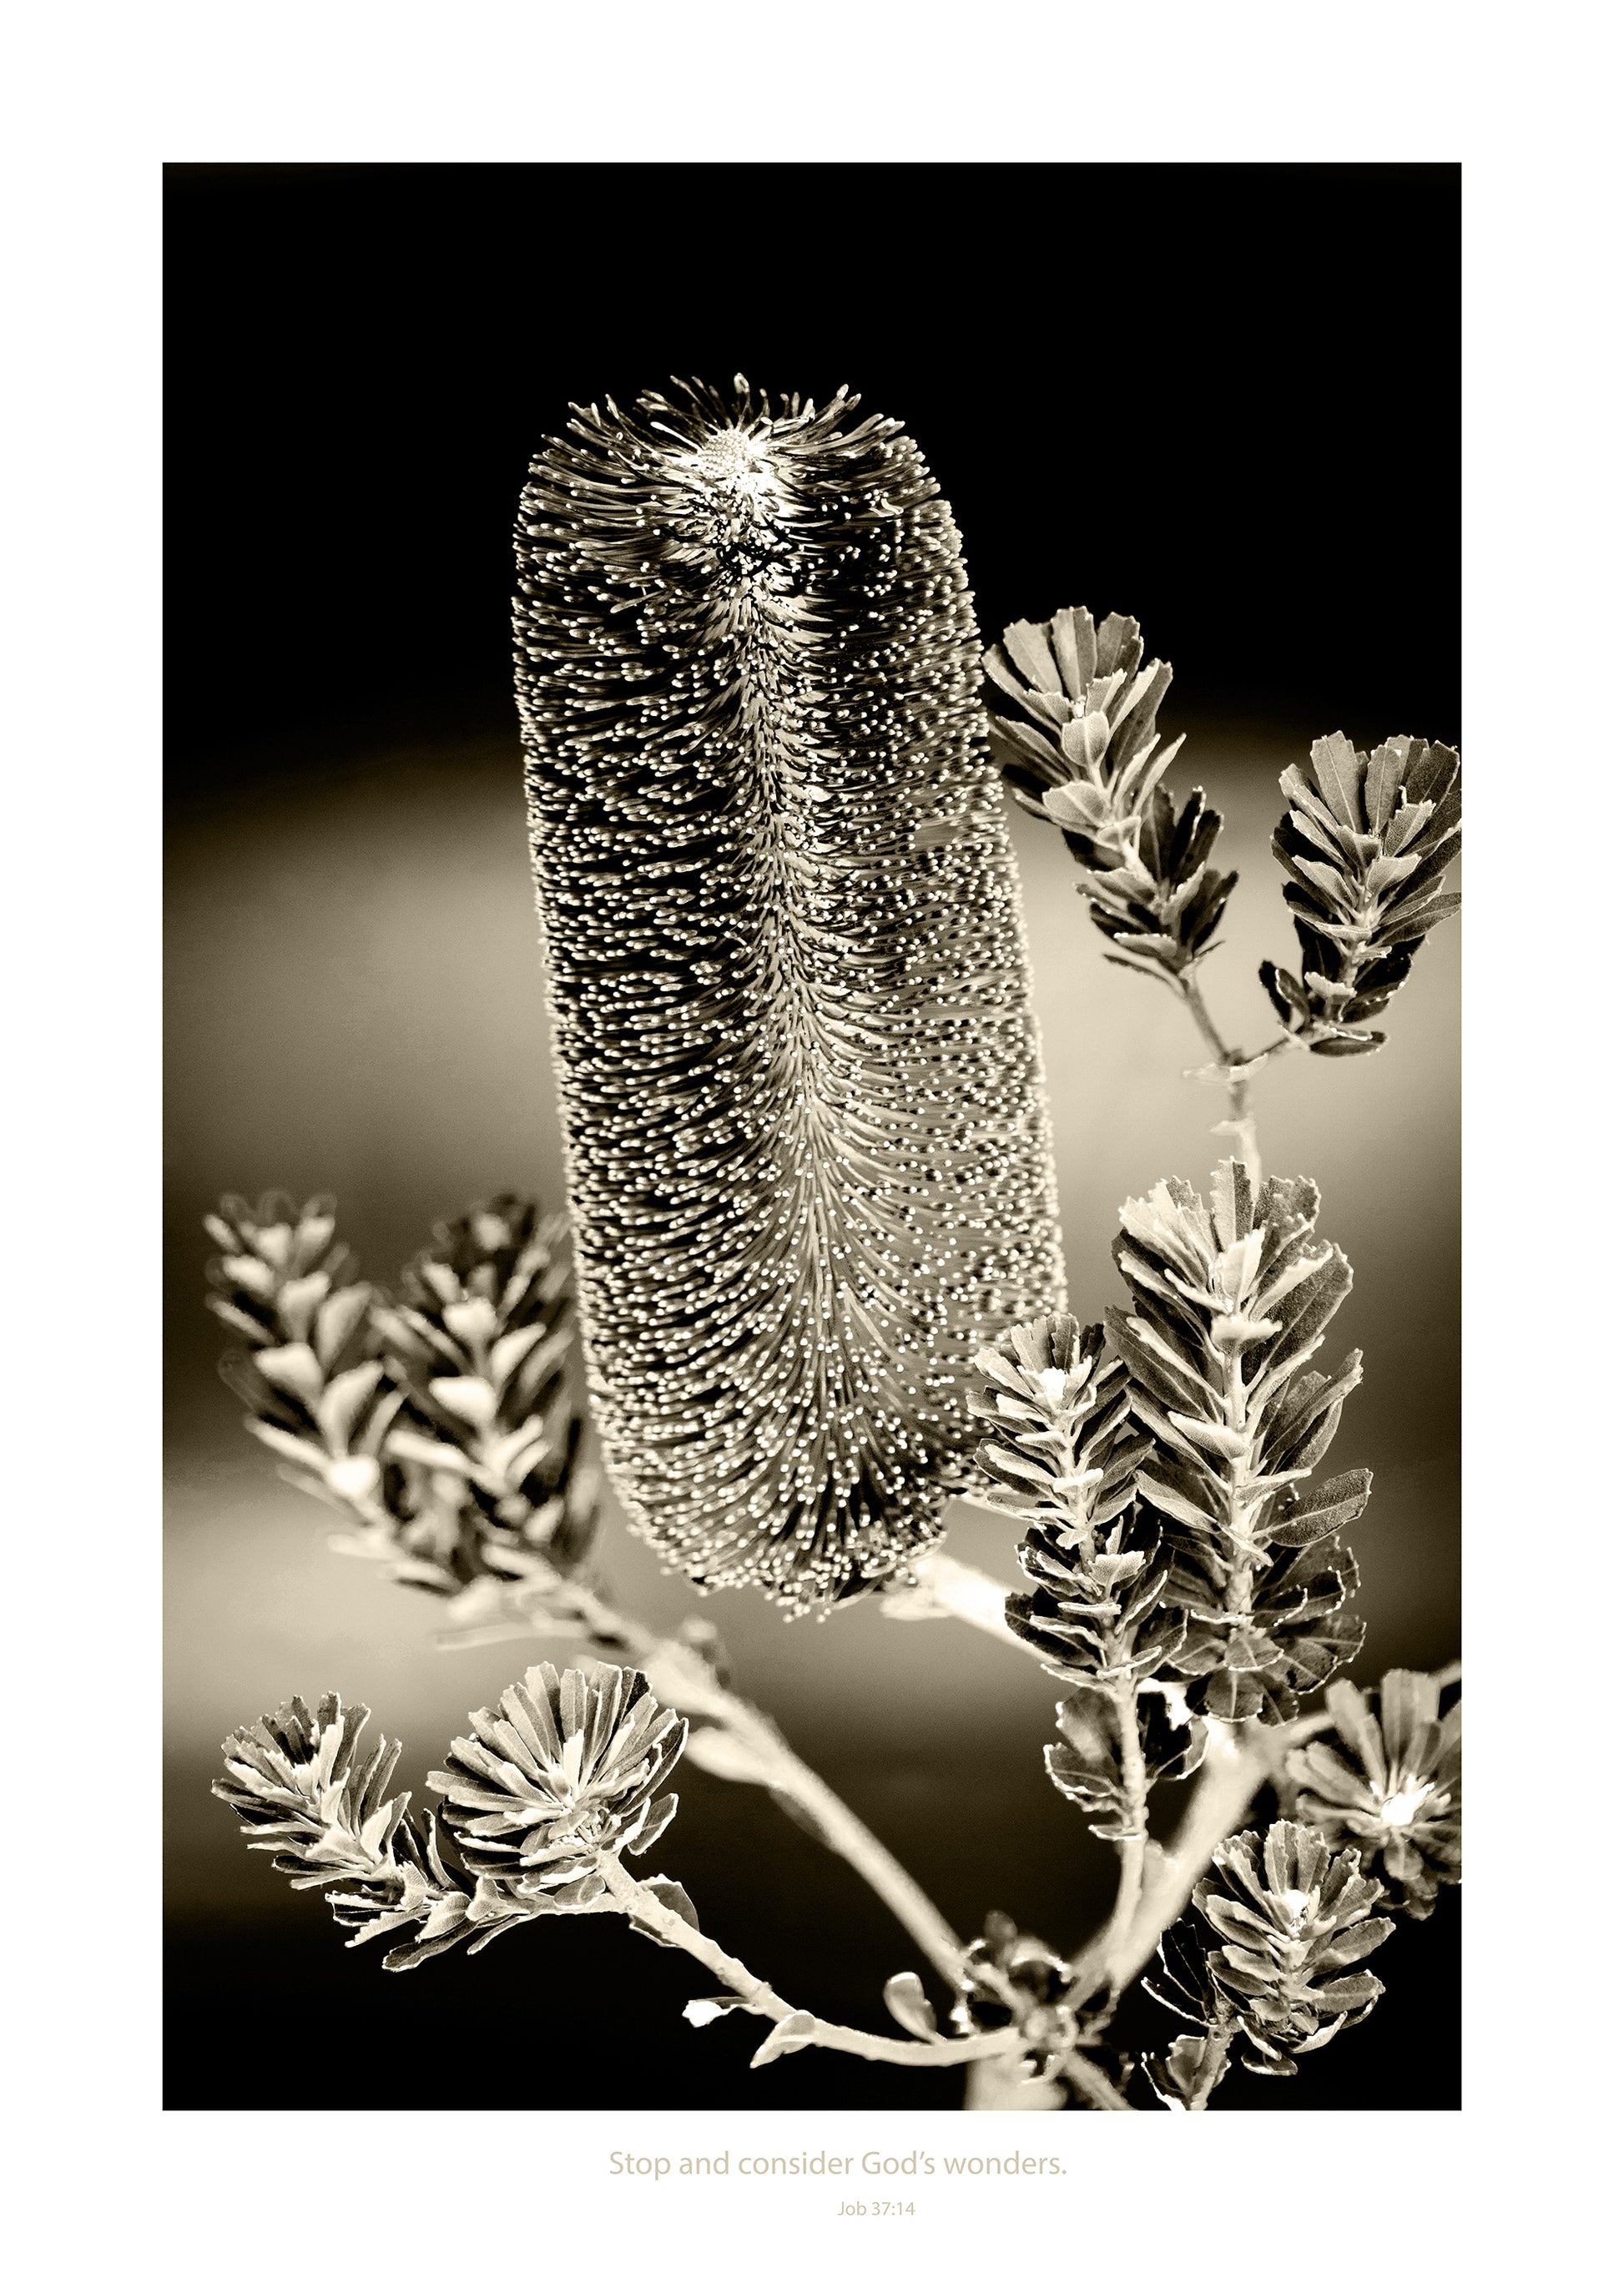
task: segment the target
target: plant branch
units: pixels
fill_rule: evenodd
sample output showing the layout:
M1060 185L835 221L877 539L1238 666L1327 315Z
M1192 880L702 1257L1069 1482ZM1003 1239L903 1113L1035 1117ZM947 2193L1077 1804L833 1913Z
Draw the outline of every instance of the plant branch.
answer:
M658 1939L681 1947L700 1961L731 1993L740 1997L749 2009L777 2023L799 2017L808 2025L800 2043L846 2052L868 2060L914 2067L958 2066L1022 2049L1019 2031L1011 2027L967 2039L941 2039L933 2043L887 2037L822 2021L793 2006L699 1929L661 1902L648 1886L632 1878L617 1857L600 1856L597 1866L619 1909L650 1929Z
M1162 1857L1158 1869L1147 1885L1129 1929L1118 1939L1109 1926L1091 1939L1071 1962L1078 1977L1065 2000L1079 2006L1107 1977L1117 1996L1146 1968L1163 1933L1183 1913L1216 1847L1240 1825L1261 1784L1281 1775L1289 1752L1334 1725L1330 1713L1320 1710L1265 1730L1255 1729L1237 1742L1221 1723L1211 1723L1207 1758L1174 1846ZM1462 1666L1457 1659L1437 1669L1432 1677L1446 1687L1461 1678Z
M1117 1842L1120 1873L1115 1904L1104 1939L1104 1970L1112 1971L1116 1952L1124 1943L1142 1897L1147 1840L1147 1781L1138 1714L1137 1684L1130 1675L1116 1678L1109 1693L1119 1727L1129 1835Z
M1187 967L1177 975L1177 984L1203 1039L1217 1062L1227 1067L1236 1054L1222 1036L1210 1013L1193 969Z
M904 1623L953 1616L983 1633L1031 1655L1026 1644L1010 1628L1005 1613L1008 1591L989 1574L945 1553L936 1552L922 1557L912 1571L915 1585L883 1595L881 1602L882 1615Z
M1213 1052L1215 1068L1226 1085L1229 1106L1229 1119L1216 1125L1218 1131L1232 1131L1254 1189L1262 1183L1261 1158L1251 1100L1251 1083L1258 1069L1278 1052L1304 1046L1303 1036L1285 1031L1259 1052L1248 1054L1226 1043L1214 1023L1192 967L1185 967L1174 981L1208 1048Z
M1229 2048L1238 2023L1232 2018L1225 2022L1215 2023L1208 2028L1198 2074L1197 2088L1190 2102L1189 2112L1207 2112L1213 2091L1226 2072L1229 2063Z
M728 1709L726 1725L755 1750L769 1770L771 1787L795 1800L816 1825L826 1843L860 1875L909 1932L942 1977L957 1992L964 1982L966 1960L962 1944L929 1896L838 1796L791 1749L772 1722L755 1707L725 1691L720 1694Z
M678 1638L664 1637L613 1607L580 1582L562 1581L537 1608L536 1623L544 1632L563 1617L577 1620L595 1646L618 1649L639 1663L660 1702L726 1731L748 1757L756 1773L741 1768L741 1780L758 1782L795 1803L793 1811L809 1819L821 1841L858 1873L906 1929L942 1977L957 1992L966 1977L963 1945L931 1899L846 1804L795 1753L769 1716L725 1684L703 1654Z

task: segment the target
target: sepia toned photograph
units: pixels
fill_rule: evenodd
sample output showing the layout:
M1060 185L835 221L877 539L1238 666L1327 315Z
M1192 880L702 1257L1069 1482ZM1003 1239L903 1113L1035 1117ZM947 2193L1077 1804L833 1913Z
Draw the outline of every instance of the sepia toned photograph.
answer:
M1460 1135L1461 168L1452 164L174 163L166 167L165 2096L169 2110L1208 2112L1456 2110L1461 2104Z

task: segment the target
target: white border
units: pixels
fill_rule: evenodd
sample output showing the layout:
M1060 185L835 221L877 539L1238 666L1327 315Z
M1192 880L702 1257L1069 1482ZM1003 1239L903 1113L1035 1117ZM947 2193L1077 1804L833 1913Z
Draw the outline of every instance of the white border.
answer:
M1440 4L1003 7L985 13L847 1L769 19L758 6L279 5L225 8L199 4L36 11L14 47L5 431L13 498L5 606L13 765L7 906L19 1076L8 1120L20 1152L9 1336L22 1476L13 1502L12 1992L28 2008L11 2059L27 2101L26 2193L57 2266L112 2262L141 2236L175 2268L285 2266L295 2254L519 2248L539 2264L572 2244L620 2252L658 2209L663 2248L688 2237L724 2263L748 2240L797 2262L833 2247L938 2266L1062 2245L1072 2259L1136 2250L1248 2267L1272 2247L1432 2257L1475 2210L1494 2217L1493 2262L1582 2216L1586 2057L1552 2040L1551 1973L1594 1934L1597 1984L1609 1978L1608 1905L1583 1893L1596 1864L1579 1782L1611 1750L1573 1686L1576 1652L1610 1653L1609 1560L1588 1575L1587 1519L1611 1476L1609 1392L1583 1330L1585 1264L1613 1274L1612 1204L1595 1137L1613 960L1586 931L1587 904L1613 911L1598 755L1613 735L1601 566L1617 524L1615 250L1602 231L1613 140L1597 9L1547 5L1538 20ZM165 159L944 158L1464 160L1468 219L1467 737L1474 780L1469 1033L1469 1605L1479 1800L1471 1849L1470 2102L1465 2117L1254 2115L1238 2126L1063 2134L1078 2175L1050 2196L991 2181L904 2232L827 2224L802 2190L723 2196L700 2181L636 2200L593 2179L613 2144L797 2133L917 2142L947 2119L913 2117L161 2117L156 2112L155 1354L144 1320L156 1268L158 163ZM1375 386L1402 386L1404 368L1350 328Z

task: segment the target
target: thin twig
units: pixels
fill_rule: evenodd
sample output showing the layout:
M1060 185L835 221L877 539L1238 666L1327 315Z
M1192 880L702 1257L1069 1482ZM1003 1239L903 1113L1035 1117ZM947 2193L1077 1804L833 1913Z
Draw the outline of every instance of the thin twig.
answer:
M1214 1053L1214 1069L1226 1084L1229 1106L1229 1119L1218 1124L1215 1132L1232 1132L1254 1190L1262 1182L1261 1155L1251 1100L1251 1082L1258 1068L1281 1051L1306 1046L1304 1035L1284 1031L1259 1051L1247 1054L1226 1043L1215 1024L1192 968L1185 968L1175 982L1207 1046Z
M617 1908L654 1931L658 1938L680 1947L699 1960L730 1992L741 1998L749 2009L777 2023L800 2015L808 2025L801 2043L846 2052L865 2059L913 2067L950 2067L995 2057L1022 2048L1019 2031L1011 2027L967 2039L940 2039L934 2043L886 2037L823 2021L790 2003L679 1913L665 1906L647 1885L632 1878L616 1857L603 1855L597 1866Z
M744 1700L723 1692L729 1711L726 1725L759 1752L773 1788L794 1799L816 1823L827 1843L867 1882L908 1932L944 1979L957 1991L963 1985L966 1961L963 1945L926 1893L838 1796L788 1746L771 1720Z

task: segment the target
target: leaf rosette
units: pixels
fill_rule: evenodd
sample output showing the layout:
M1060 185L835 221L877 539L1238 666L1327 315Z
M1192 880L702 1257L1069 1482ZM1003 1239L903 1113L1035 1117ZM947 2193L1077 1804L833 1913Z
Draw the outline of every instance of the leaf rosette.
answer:
M1243 2064L1259 2073L1283 2077L1297 2074L1297 2059L1369 2015L1383 1987L1363 1963L1394 1932L1392 1921L1373 1917L1382 1889L1360 1873L1355 1857L1333 1849L1311 1826L1277 1820L1265 1834L1246 1831L1224 1841L1214 1852L1211 1874L1197 1885L1192 1900L1197 1919L1163 1939L1161 1966L1147 1984L1159 2001L1206 2030L1234 2024L1244 2038ZM1187 2081L1195 2067L1184 2038L1176 2081Z
M1459 1883L1461 1873L1461 1704L1441 1713L1440 1683L1427 1674L1395 1669L1384 1675L1373 1700L1348 1681L1335 1682L1325 1698L1335 1731L1288 1755L1287 1772L1299 1785L1296 1812L1333 1844L1354 1849L1364 1872L1381 1878L1385 1903L1420 1920L1432 1915L1440 1887Z
M682 1752L688 1723L657 1701L641 1671L620 1667L558 1669L544 1663L503 1692L499 1710L470 1714L473 1736L453 1743L445 1768L430 1774L430 1787L442 1795L441 1819L462 1860L518 1900L572 1888L571 1902L590 1902L604 1890L596 1865L606 1855L645 1852L669 1823L678 1806L675 1793L655 1797Z

